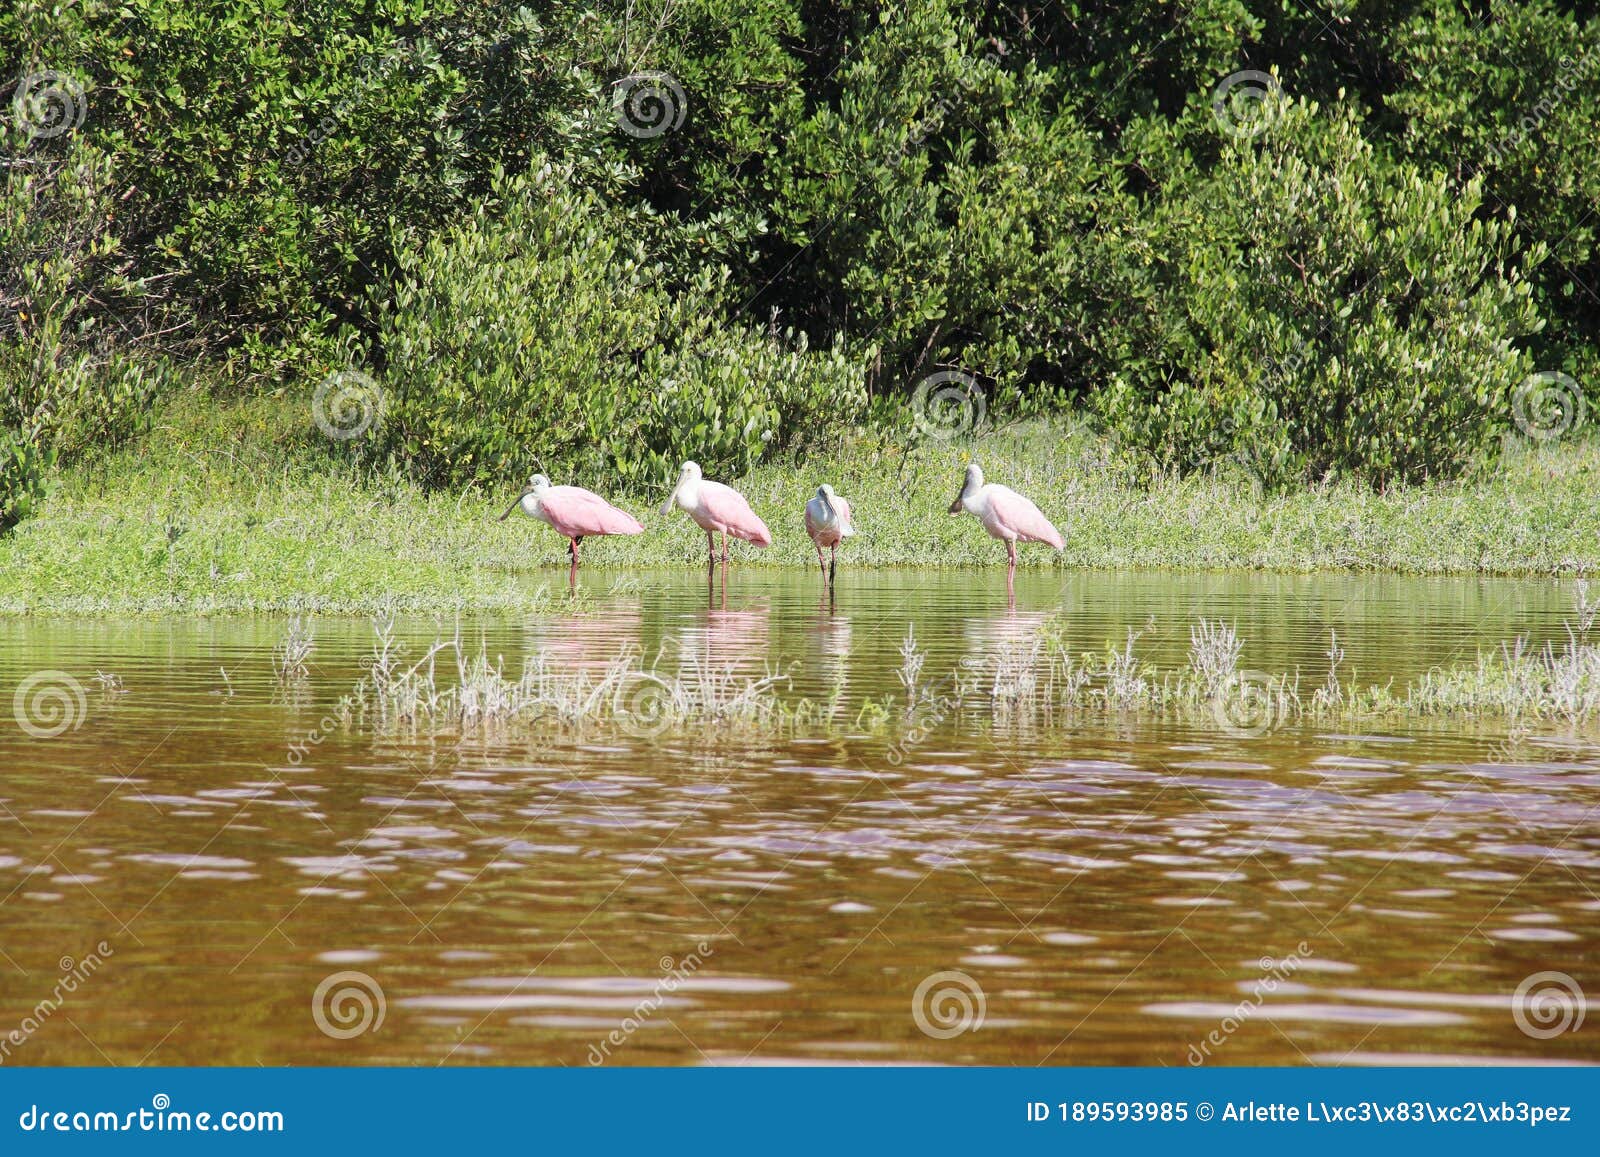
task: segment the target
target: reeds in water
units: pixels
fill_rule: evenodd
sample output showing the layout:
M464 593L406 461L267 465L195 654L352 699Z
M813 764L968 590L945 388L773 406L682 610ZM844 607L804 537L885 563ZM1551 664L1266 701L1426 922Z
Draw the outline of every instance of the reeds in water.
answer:
M273 648L273 670L281 684L305 678L308 673L310 660L315 648L315 631L299 617L289 619L284 635Z
M1408 686L1360 685L1341 676L1345 653L1334 633L1329 635L1328 668L1319 687L1302 696L1300 671L1275 674L1239 668L1244 643L1232 626L1202 619L1191 628L1187 665L1163 672L1137 655L1140 632L1129 631L1124 645L1099 654L1071 655L1054 628L1046 627L1031 641L1013 643L982 661L979 677L968 679L963 707L986 707L998 722L1013 722L1029 717L1045 721L1068 712L1132 713L1201 720L1210 715L1224 731L1251 735L1286 722L1441 716L1502 721L1530 717L1578 723L1600 720L1600 646L1585 637L1600 614L1600 601L1589 602L1586 584L1579 583L1566 640L1535 647L1522 637L1481 653L1473 664L1431 670Z
M1586 638L1600 608L1581 583L1566 640L1535 647L1523 638L1481 653L1473 664L1433 669L1406 687L1360 685L1344 671L1345 650L1330 633L1325 674L1309 693L1302 695L1300 671L1273 674L1239 667L1246 645L1233 625L1201 619L1191 627L1186 664L1163 671L1138 652L1142 631L1129 630L1122 645L1075 655L1053 623L941 674L927 670L928 654L908 630L894 674L901 692L845 710L842 681L829 698L816 704L784 695L790 677L772 669L760 675L712 663L692 647L667 648L650 664L637 649L626 649L601 667L563 667L541 651L509 673L502 659L464 645L459 635L435 642L417 661L408 660L388 620L377 623L377 639L353 707L379 726L463 732L525 727L577 730L598 726L648 738L674 732L719 736L841 732L925 736L937 728L1039 729L1065 724L1078 715L1176 719L1240 736L1255 736L1287 723L1440 718L1520 722L1522 718L1563 720L1574 725L1600 719L1600 647ZM310 636L294 623L274 662L281 673L294 657L302 667L310 652Z
M390 621L376 624L377 638L357 704L377 726L467 731L541 727L574 730L592 726L611 727L642 737L695 728L768 730L794 721L805 712L780 700L777 690L788 683L788 675L774 671L755 677L708 662L684 649L675 670L644 662L639 650L628 648L600 668L560 668L543 651L530 656L516 674L507 674L502 657L490 658L484 645L472 650L457 636L433 643L417 662L406 662Z

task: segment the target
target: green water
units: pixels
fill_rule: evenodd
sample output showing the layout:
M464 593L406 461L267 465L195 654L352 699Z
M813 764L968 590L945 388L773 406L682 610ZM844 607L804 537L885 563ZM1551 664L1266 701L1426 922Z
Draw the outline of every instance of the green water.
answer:
M383 735L321 721L360 678L373 635L367 621L319 619L309 677L281 686L271 664L283 620L9 621L0 626L0 693L32 695L0 728L0 1062L12 1064L674 1064L839 1061L1035 1064L1336 1063L1448 1059L1600 1060L1600 1028L1547 1032L1513 998L1521 982L1546 971L1600 994L1600 752L1552 723L1510 748L1494 727L1423 727L1357 735L1291 725L1249 738L1206 725L1098 718L1040 727L951 716L916 736L851 729L861 702L904 693L896 673L908 625L927 654L924 681L1023 642L1048 614L1062 615L1075 648L1099 650L1139 630L1138 653L1165 666L1183 663L1198 616L1232 622L1246 641L1240 666L1322 679L1332 630L1361 682L1404 681L1518 634L1556 638L1572 602L1569 584L1502 580L1021 573L1008 600L1003 571L842 573L831 604L812 573L733 569L708 587L704 571L587 575L582 609L539 618L403 621L398 629L415 653L457 629L514 669L539 650L556 666L599 669L620 653L675 650L741 672L789 671L788 697L844 695L839 735L777 741L703 734L664 741L609 730L561 741ZM68 716L49 715L36 696L54 680Z

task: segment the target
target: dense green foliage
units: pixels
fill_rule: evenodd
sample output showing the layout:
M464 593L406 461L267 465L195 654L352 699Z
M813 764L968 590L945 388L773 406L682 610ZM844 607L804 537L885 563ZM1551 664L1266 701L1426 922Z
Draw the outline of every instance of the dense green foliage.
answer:
M715 472L746 472L768 446L863 408L862 371L841 354L806 354L804 335L758 333L722 317L728 274L707 268L674 295L632 234L632 222L575 183L572 169L540 166L525 179L500 181L491 200L445 232L398 251L399 276L391 298L382 304L381 340L389 385L376 445L418 468L426 481L513 477L529 461L527 448L586 479L617 475L641 485L663 479L687 456Z
M142 428L161 375L158 361L132 358L126 350L101 340L85 294L92 268L114 250L105 224L110 218L110 159L85 149L67 161L13 169L0 204L0 265L6 272L3 288L12 312L0 346L0 530L25 516L42 491L46 467L59 458L67 459L91 447L113 448Z
M435 484L547 469L616 470L646 486L683 455L740 471L776 445L876 414L931 372L960 369L982 383L991 417L1084 405L1152 462L1189 470L1239 456L1269 485L1345 472L1382 486L1452 472L1511 428L1513 394L1532 370L1562 371L1591 390L1600 370L1600 19L1562 0L1061 0L1043 6L924 0L909 8L857 0L547 0L493 5L446 0L23 0L0 13L6 101L4 218L0 220L0 371L6 394L0 457L0 510L36 491L39 464L79 443L135 434L164 360L200 360L238 389L311 393L329 372L360 366L384 393L383 415L356 446Z
M1538 328L1530 287L1517 266L1517 240L1508 223L1479 219L1480 184L1473 179L1459 190L1406 164L1378 165L1353 115L1325 117L1305 103L1276 109L1274 131L1266 145L1233 149L1192 188L1167 200L1153 230L1169 240L1159 274L1127 282L1128 323L1139 335L1098 402L1119 431L1176 465L1190 469L1233 454L1266 482L1338 472L1364 473L1380 482L1454 473L1503 427L1503 400L1528 374L1528 358L1508 341Z

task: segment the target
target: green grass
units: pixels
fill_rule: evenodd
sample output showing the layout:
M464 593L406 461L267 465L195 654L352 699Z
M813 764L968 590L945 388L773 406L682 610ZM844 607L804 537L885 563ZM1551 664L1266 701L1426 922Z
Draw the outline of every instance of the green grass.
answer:
M316 434L303 408L273 398L225 404L184 397L168 404L141 444L62 471L36 516L0 539L0 614L535 609L566 588L564 541L548 528L523 518L494 521L520 490L521 477L491 490L428 494L404 479L357 470ZM1221 475L1136 481L1106 441L1079 424L1027 423L958 443L931 443L909 452L870 432L840 436L831 447L762 465L737 483L772 529L776 544L764 552L736 543L737 566L815 566L815 557L801 523L803 503L823 480L852 502L860 534L841 553L848 566L1003 566L1004 551L971 519L946 514L968 455L982 462L988 477L1030 494L1068 539L1061 556L1037 546L1021 548L1023 566L1048 567L1390 571L1431 574L1581 574L1600 570L1600 446L1587 439L1518 448L1462 481L1380 495L1347 483L1258 498L1243 477ZM584 560L595 568L681 566L704 563L704 537L681 512L659 516L661 494L610 497L640 517L645 535L586 542Z

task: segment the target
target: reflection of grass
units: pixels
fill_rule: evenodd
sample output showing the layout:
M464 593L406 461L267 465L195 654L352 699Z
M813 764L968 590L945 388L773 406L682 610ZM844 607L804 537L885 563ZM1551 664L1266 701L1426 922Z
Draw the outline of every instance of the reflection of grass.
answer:
M692 733L705 740L754 736L842 734L888 738L898 761L940 727L1037 731L1097 717L1126 720L1175 719L1236 735L1257 735L1288 723L1404 722L1425 719L1510 721L1515 732L1524 718L1557 719L1576 724L1600 718L1600 646L1585 642L1577 626L1565 644L1532 651L1520 642L1480 656L1475 665L1433 670L1405 689L1343 683L1338 670L1344 653L1332 639L1324 681L1303 694L1301 673L1271 674L1237 669L1242 641L1228 625L1202 620L1193 628L1188 662L1181 668L1160 670L1137 654L1138 632L1100 654L1072 654L1053 625L980 659L969 657L941 678L901 680L903 693L861 703L852 717L835 697L819 702L783 697L788 675L770 672L758 678L708 663L688 650L648 665L632 650L602 664L561 666L543 651L530 657L517 675L506 674L502 660L465 648L459 636L437 641L415 661L404 655L388 621L380 620L367 675L340 709L381 729L446 734L608 730L648 739Z
M538 608L566 585L564 542L549 529L521 518L495 522L524 479L507 478L491 490L428 494L397 474L355 470L337 448L315 436L303 408L260 399L234 405L169 403L145 444L68 470L57 479L38 516L0 539L0 613L267 610L303 612ZM1029 423L989 433L973 442L927 442L910 452L889 436L858 432L835 437L805 457L764 464L738 483L777 538L767 552L736 545L743 565L816 565L801 523L805 498L824 480L852 501L860 534L841 551L840 567L997 565L1004 552L970 519L947 515L967 454L980 458L989 477L1032 495L1068 538L1064 554L1025 546L1023 566L1394 570L1423 573L1568 573L1600 567L1600 508L1591 499L1600 470L1600 444L1585 440L1518 449L1464 481L1378 495L1341 482L1258 499L1242 476L1135 479L1105 441L1082 426ZM651 508L663 495L611 495L645 522L645 535L585 542L584 561L597 568L699 564L705 539L684 516L658 517ZM607 491L605 478L569 479Z
M808 721L810 706L785 704L776 691L788 678L778 673L752 678L685 653L675 669L643 664L638 653L630 650L595 668L559 668L542 652L530 657L516 676L505 674L502 659L491 660L484 648L472 653L458 637L436 642L417 661L407 661L400 652L390 621L380 621L367 675L348 706L379 727L413 729L428 732L488 732L522 729L613 727L644 738L692 728L764 732Z
M1028 645L1015 644L987 661L955 694L963 704L985 705L997 721L1049 722L1073 712L1170 715L1213 720L1222 729L1246 734L1293 721L1330 722L1425 716L1504 720L1535 718L1579 723L1600 718L1600 646L1585 639L1594 616L1585 614L1586 589L1580 589L1577 621L1568 625L1568 641L1533 650L1522 638L1480 655L1474 664L1434 669L1405 688L1342 683L1338 670L1344 656L1335 636L1330 638L1329 666L1320 685L1303 694L1301 672L1274 674L1237 670L1242 643L1231 627L1202 620L1193 628L1187 666L1163 672L1137 657L1137 633L1130 631L1126 646L1074 657L1049 627Z

